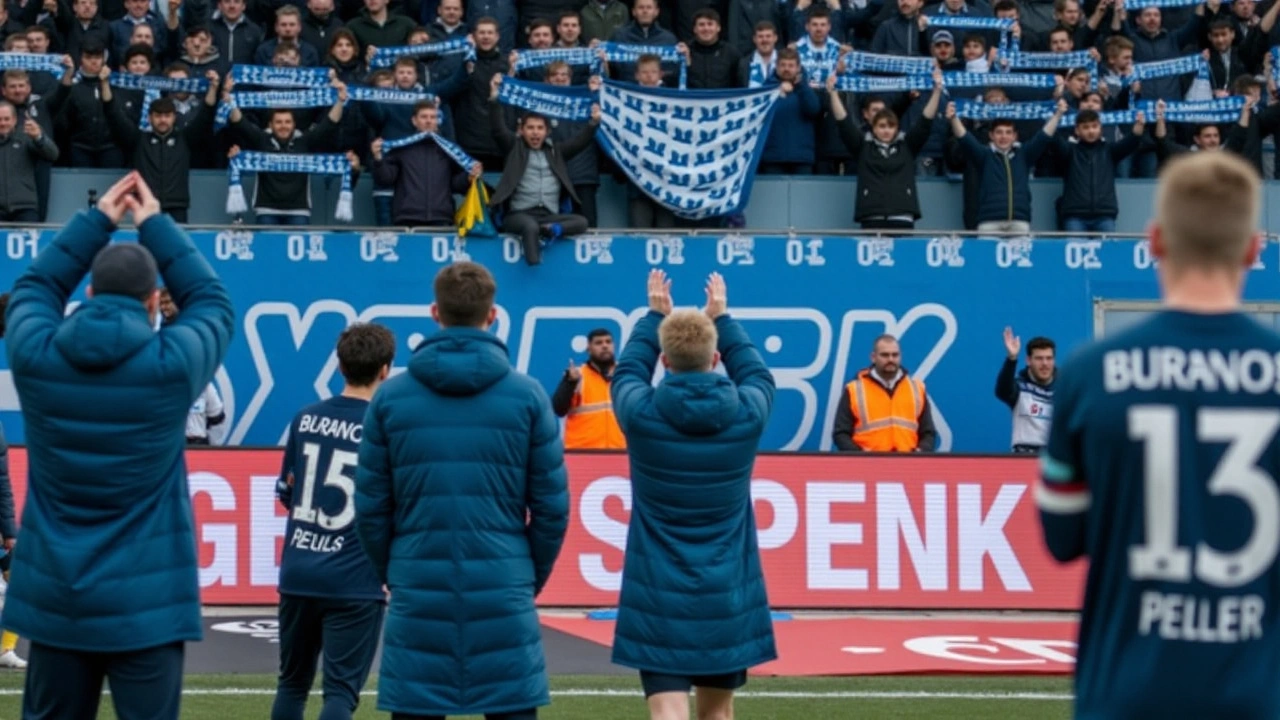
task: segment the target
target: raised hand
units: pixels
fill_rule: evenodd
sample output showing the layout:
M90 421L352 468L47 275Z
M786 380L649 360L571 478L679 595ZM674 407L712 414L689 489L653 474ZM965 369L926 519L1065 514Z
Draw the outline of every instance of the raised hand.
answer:
M655 269L649 273L647 287L649 306L650 310L666 315L672 313L673 305L670 293L671 283L663 270Z
M107 216L111 221L113 225L118 225L130 208L129 201L133 199L131 195L140 181L140 177L137 171L132 171L119 180L97 199L96 208Z
M572 359L570 359L566 373L572 380L577 381L581 380L582 372L580 368L578 368Z
M1005 327L1003 334L1004 343L1009 359L1017 359L1021 346L1020 337L1015 336L1011 327Z
M135 226L141 226L146 220L155 215L161 213L161 205L149 187L142 178L140 174L135 173L137 177L134 192L125 196L124 201L132 215Z
M716 272L712 272L709 277L706 287L706 305L704 311L713 321L727 312L727 286L722 276Z

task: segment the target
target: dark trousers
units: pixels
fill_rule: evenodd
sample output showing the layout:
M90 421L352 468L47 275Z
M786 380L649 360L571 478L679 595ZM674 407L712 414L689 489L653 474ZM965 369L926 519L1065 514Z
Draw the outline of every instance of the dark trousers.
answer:
M598 212L597 197L598 185L592 184L588 185L574 185L574 190L581 202L576 205L580 215L586 219L589 228L594 228L599 227L598 222Z
M22 720L95 720L98 715L104 679L108 680L115 712L119 720L178 720L183 674L184 644L176 643L138 651L115 653L92 653L66 650L33 643L30 647L23 699Z
M70 147L70 168L87 168L120 169L125 167L125 159L122 149L118 147L110 147L94 151L79 147L74 146Z
M508 713L497 713L484 715L485 720L536 720L537 716L537 709L530 709L530 710ZM392 720L445 720L445 716L414 715L399 713L392 713Z
M266 226L306 226L310 224L310 217L301 215L258 214L255 214L254 224Z
M47 217L52 167L52 163L42 160L35 162L35 179L38 201L37 209L39 222L44 222Z
M644 229L652 228L665 229L671 229L676 227L676 216L669 210L646 196L632 198L629 202L629 227Z
M188 208L184 207L179 208L175 207L171 208L164 208L163 212L171 216L176 223L183 224L188 223Z
M587 220L579 215L554 214L543 207L519 211L508 211L503 220L503 231L520 235L527 265L537 265L541 263L541 249L540 238L551 233L544 232L544 228L557 223L561 226L561 236L566 237L586 232L588 228Z
M319 716L320 720L349 720L358 705L360 692L368 677L378 644L385 605L377 600L334 600L282 594L279 606L280 674L270 720L302 720L307 700L317 669L317 661L323 653L324 676L322 680L323 706Z
M879 218L881 219L869 219L860 222L861 229L903 230L910 230L914 228L914 223L910 221L893 219Z
M762 162L759 167L758 175L812 175L814 167L812 163L770 162L766 163Z
M0 222L9 223L39 223L38 210L28 208L9 211L0 211Z

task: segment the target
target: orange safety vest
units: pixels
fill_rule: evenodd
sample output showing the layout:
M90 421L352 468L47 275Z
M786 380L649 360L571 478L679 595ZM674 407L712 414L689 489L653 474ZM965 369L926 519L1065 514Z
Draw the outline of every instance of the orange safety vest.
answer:
M582 367L582 377L565 421L564 444L565 449L625 449L626 442L612 409L609 379L604 377L591 364Z
M914 452L918 445L918 421L923 411L926 397L924 384L907 375L898 383L891 394L881 383L870 377L870 370L863 370L847 386L849 402L855 418L852 441L864 451L875 452Z

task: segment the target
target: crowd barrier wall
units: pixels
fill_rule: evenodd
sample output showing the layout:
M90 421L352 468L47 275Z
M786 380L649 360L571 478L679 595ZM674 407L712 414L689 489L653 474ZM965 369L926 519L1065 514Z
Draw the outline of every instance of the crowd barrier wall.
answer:
M802 231L852 229L855 178L758 176L755 180L746 214L747 230L773 230L790 228ZM87 204L89 188L103 193L124 171L86 169L54 169L48 222L62 223ZM919 229L949 231L963 227L962 191L959 183L942 178L921 178L918 182L920 205L925 214L918 224ZM191 176L191 196L197 203L191 208L189 222L200 225L228 225L235 219L225 213L227 178L225 171L192 171ZM1142 232L1150 218L1155 182L1150 180L1121 180L1116 183L1120 210L1117 232ZM1057 228L1053 203L1062 191L1061 179L1040 179L1031 181L1033 231L1050 232ZM605 175L598 195L600 228L626 228L626 189ZM344 225L332 219L340 184L336 178L313 177L313 226ZM355 187L354 219L350 226L367 227L374 225L371 195L371 179L364 173ZM1266 182L1264 190L1263 227L1273 233L1280 233L1280 182ZM246 196L251 198L256 175L244 178ZM491 185L496 185L497 176L486 176Z
M846 608L1072 610L1079 608L1085 569L1082 561L1059 566L1046 551L1032 494L1038 466L1034 458L1010 456L857 456L762 454L757 459L751 487L770 604L784 608ZM285 538L286 513L273 492L281 464L280 449L189 449L186 457L195 516L203 603L213 605L268 605L277 603L278 562ZM617 604L631 501L627 456L619 453L570 453L567 457L571 502L569 531L551 580L537 600L543 606L609 607ZM27 459L25 448L13 447L8 455L19 517L26 493Z
M392 233L255 232L244 230L192 231L193 239L229 287L237 312L236 334L215 381L227 408L226 444L277 446L297 409L342 390L333 347L339 331L352 321L377 321L391 328L399 341L393 371L402 371L421 340L438 329L430 317L431 281L438 268L456 259L472 258L493 269L499 286L496 335L506 342L516 369L531 374L552 394L571 358L581 363L588 330L608 327L623 347L635 322L647 312L644 284L648 268L659 266L670 272L677 305L701 305L706 274L718 270L726 276L732 314L741 320L773 371L779 391L761 449L825 451L833 446L830 429L849 380L868 363L872 340L886 331L901 338L904 366L926 385L942 451L1003 452L1010 448L1010 411L994 397L994 381L1004 358L1003 327L1011 325L1024 341L1040 334L1056 339L1063 357L1097 332L1099 308L1108 303L1155 300L1158 293L1148 246L1140 239L975 239L947 235L893 240L826 235L632 236L589 235L550 246L540 267L527 267L515 239L464 242L451 235L399 235ZM9 287L53 236L52 231L8 231L0 258L0 286ZM1253 300L1280 299L1280 244L1269 243L1245 290ZM0 419L11 442L22 442L25 430L6 363L0 366ZM73 306L83 298L83 285L73 297Z

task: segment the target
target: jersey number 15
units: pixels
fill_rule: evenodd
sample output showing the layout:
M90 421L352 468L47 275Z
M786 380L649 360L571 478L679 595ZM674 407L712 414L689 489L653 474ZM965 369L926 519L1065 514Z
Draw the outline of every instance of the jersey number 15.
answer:
M316 443L303 443L302 452L305 457L305 467L302 477L300 503L293 509L293 520L315 524L326 530L337 531L346 529L355 519L355 511L353 499L355 484L351 471L358 465L358 456L355 452L333 449L327 464L327 472L323 480L323 486L336 488L342 491L344 498L342 508L337 515L330 516L321 509L314 507L317 472L321 447Z
M1206 444L1226 444L1225 452L1208 480L1207 491L1213 495L1234 497L1245 504L1254 518L1249 538L1240 548L1230 552L1219 551L1201 540L1194 549L1194 569L1191 548L1177 544L1178 521L1180 421L1178 409L1171 406L1134 406L1128 412L1129 437L1144 442L1145 537L1143 544L1129 548L1130 574L1133 579L1181 582L1199 581L1221 588L1240 587L1254 580L1271 568L1280 549L1280 494L1273 476L1258 466L1258 461L1271 445L1280 426L1280 409L1201 408L1196 415L1195 441Z

